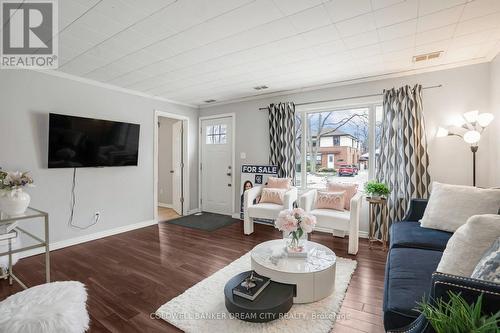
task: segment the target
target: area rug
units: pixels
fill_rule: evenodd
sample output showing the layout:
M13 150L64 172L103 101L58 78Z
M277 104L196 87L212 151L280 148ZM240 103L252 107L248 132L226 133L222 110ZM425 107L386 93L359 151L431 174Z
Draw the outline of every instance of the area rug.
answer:
M250 269L250 252L244 255L227 266L190 288L180 295L160 307L156 312L156 316L189 333L209 332L214 333L256 332L269 333L277 332L298 333L326 333L330 331L339 315L339 311L347 289L349 282L357 264L354 260L337 257L335 291L328 297L317 302L302 304L294 304L289 312L283 318L267 323L251 323L232 318L225 308L223 288L225 284L230 278L239 273Z
M231 216L205 212L200 213L202 214L194 214L185 216L175 219L167 221L168 223L182 226L195 229L207 231L214 231L221 228L234 223L241 222L240 220L232 218Z

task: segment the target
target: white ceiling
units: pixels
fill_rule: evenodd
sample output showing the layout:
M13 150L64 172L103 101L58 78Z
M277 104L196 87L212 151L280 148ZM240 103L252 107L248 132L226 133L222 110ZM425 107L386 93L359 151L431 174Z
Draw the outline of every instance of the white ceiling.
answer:
M59 20L60 71L98 81L185 103L201 105L208 99L223 101L259 94L425 68L439 69L439 65L462 65L466 62L489 61L500 49L500 0L329 0L100 0L60 0L59 5ZM412 56L433 51L445 51L440 59L417 64L412 63ZM252 87L265 84L270 88L259 92Z

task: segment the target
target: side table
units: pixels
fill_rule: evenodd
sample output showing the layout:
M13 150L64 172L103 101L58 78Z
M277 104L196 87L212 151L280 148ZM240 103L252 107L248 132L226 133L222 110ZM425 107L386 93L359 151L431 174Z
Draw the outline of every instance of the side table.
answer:
M43 239L22 228L17 225L10 231L6 241L8 241L8 251L6 252L0 253L0 257L7 255L9 256L9 265L7 273L4 275L0 275L0 278L9 278L9 285L14 280L20 284L25 289L29 288L13 273L12 260L12 255L15 253L26 251L37 248L44 247L45 257L45 267L46 283L50 282L50 263L49 240L49 217L48 213L29 207L24 214L16 216L10 216L0 211L0 225L11 224L22 220L35 219L42 218L44 225L44 237ZM13 236L16 237L18 233L25 234L36 242L36 244L15 249L12 249L11 243Z
M387 250L388 230L388 218L387 203L387 199L385 198L366 197L366 199L369 204L369 247L372 248L373 242L381 242L383 250ZM377 208L380 213L380 218L381 232L382 238L380 239L375 237L375 228L377 220Z

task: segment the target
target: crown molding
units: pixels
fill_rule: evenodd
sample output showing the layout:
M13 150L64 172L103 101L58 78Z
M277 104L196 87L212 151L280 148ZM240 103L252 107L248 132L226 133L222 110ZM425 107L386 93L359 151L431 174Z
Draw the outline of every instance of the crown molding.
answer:
M478 58L446 64L437 65L428 67L403 71L382 74L376 75L331 82L329 83L304 87L287 90L283 90L255 95L251 95L239 98L231 99L209 104L211 105L198 105L200 111L215 107L229 104L245 102L255 100L259 100L311 91L330 88L350 85L369 82L401 77L411 76L424 73L444 70L471 65L490 62L496 56Z
M36 72L70 80L86 84L93 86L115 91L137 96L169 103L182 106L198 109L200 106L193 104L185 103L173 100L158 96L152 95L135 90L125 88L121 87L111 84L105 83L90 79L67 73L55 70L28 69Z

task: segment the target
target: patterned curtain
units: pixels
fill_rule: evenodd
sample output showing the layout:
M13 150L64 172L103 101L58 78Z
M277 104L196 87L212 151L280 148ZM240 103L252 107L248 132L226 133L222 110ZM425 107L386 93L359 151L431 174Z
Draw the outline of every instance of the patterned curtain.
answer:
M384 90L383 97L383 116L381 132L380 153L377 163L376 179L380 182L386 183L391 190L387 204L389 225L394 221L400 221L404 216L411 198L428 198L429 194L430 178L428 167L429 163L422 106L422 85L415 85L415 87L405 86L398 89ZM377 233L381 230L379 224L376 229Z
M270 150L269 164L278 166L278 177L287 177L295 179L295 104L290 102L286 103L272 104L268 107L269 115Z

